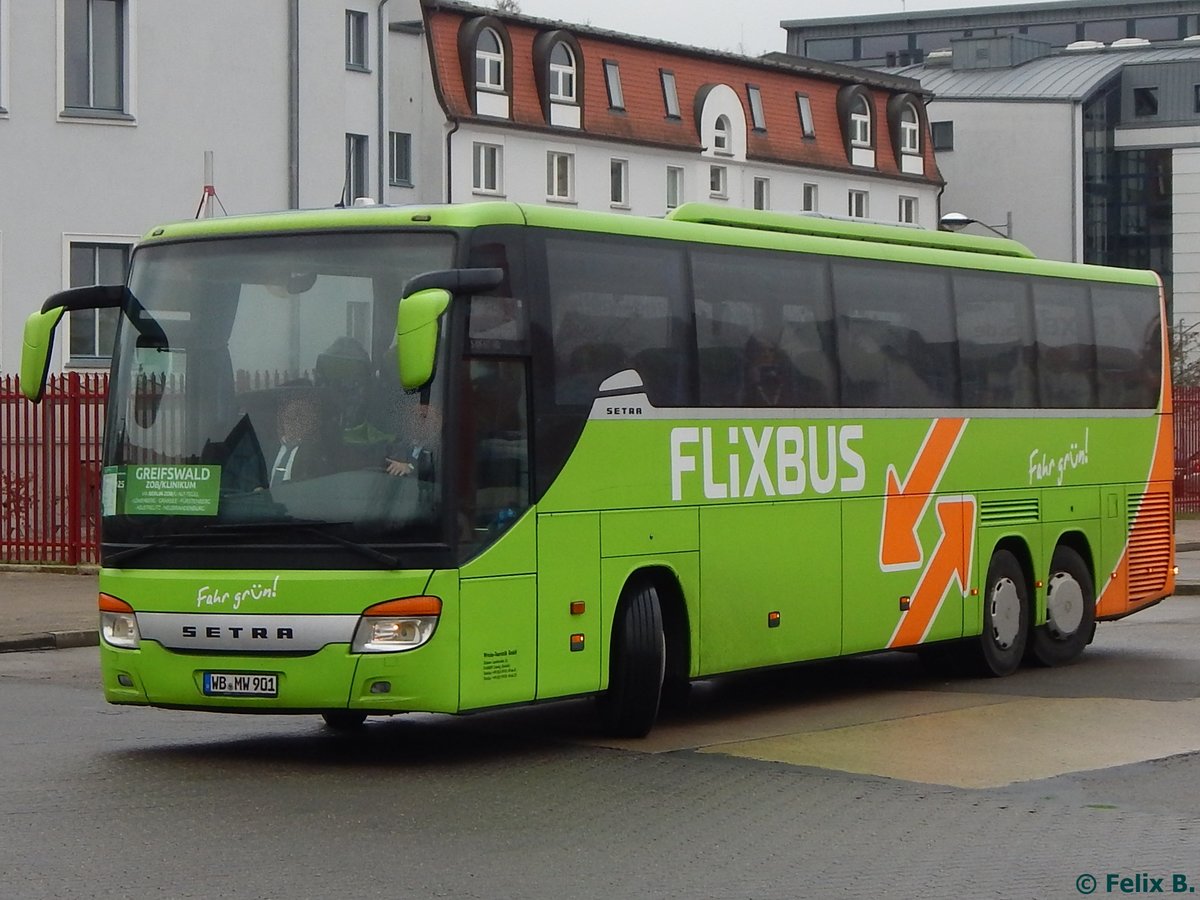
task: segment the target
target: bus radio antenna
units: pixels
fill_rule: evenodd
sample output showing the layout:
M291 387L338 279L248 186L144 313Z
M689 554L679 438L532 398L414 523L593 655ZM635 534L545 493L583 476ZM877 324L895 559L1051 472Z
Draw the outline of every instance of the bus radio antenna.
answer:
M214 200L220 207L223 215L228 216L227 212L215 191L213 173L213 151L208 150L204 152L204 184L202 196L194 217L200 219L202 211L204 219L213 217L213 209L212 204Z

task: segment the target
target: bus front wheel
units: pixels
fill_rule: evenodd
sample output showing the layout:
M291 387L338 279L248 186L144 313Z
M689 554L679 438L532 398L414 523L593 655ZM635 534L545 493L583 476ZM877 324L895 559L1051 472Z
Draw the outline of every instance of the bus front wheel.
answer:
M1095 628L1095 597L1092 577L1086 564L1076 551L1066 546L1059 546L1054 552L1047 581L1046 622L1032 630L1027 656L1034 663L1045 666L1065 665L1076 660L1093 637Z
M613 624L608 689L600 698L601 715L607 731L614 736L629 737L643 737L649 732L657 717L665 674L666 650L663 623L658 593L652 584L643 582L629 584L622 594Z

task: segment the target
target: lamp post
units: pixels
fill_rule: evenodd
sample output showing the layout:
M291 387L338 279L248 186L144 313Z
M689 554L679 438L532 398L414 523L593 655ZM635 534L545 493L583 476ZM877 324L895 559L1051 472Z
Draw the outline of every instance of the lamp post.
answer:
M1002 237L1011 239L1013 222L1012 211L1007 211L1005 224L999 225L992 225L958 212L950 212L943 215L938 222L941 230L957 232L972 224L978 225L989 230Z

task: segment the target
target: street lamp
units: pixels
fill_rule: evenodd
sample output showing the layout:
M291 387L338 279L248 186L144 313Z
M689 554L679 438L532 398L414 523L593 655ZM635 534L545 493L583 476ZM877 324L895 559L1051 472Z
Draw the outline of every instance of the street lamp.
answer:
M950 212L943 215L938 222L941 230L957 232L969 225L974 224L987 229L1004 238L1012 238L1012 212L1008 211L1006 215L1006 222L1001 225L990 225L982 221L958 212Z

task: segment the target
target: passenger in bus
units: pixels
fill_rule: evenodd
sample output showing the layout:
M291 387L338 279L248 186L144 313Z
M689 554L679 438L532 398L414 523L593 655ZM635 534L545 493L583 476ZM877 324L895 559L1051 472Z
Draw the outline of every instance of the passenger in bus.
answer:
M789 407L796 405L796 383L795 372L790 361L778 346L760 340L752 335L745 345L746 373L745 381L746 389L745 404L750 407Z
M437 408L426 402L420 402L408 417L403 429L403 438L394 442L388 450L385 460L385 469L389 475L400 477L415 476L423 480L432 480L434 476L434 463L440 442L441 424L441 415Z

